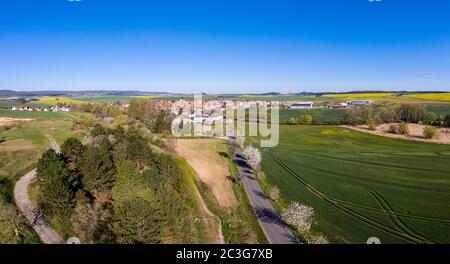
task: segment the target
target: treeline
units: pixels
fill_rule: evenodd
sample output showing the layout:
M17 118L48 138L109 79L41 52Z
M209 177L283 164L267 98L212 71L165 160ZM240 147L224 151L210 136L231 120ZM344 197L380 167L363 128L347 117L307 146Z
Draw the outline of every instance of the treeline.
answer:
M119 101L113 104L99 103L80 103L82 104L77 103L69 104L70 108L75 111L89 113L94 114L97 118L114 117L115 117L121 114L122 112L119 108L119 107L121 103Z
M67 236L78 236L83 243L160 243L163 238L170 238L174 241L183 242L189 241L189 232L180 230L189 228L189 214L186 202L188 198L183 190L183 178L176 160L169 155L154 153L146 140L134 129L126 131L121 127L108 129L97 124L93 130L91 140L85 145L75 138L69 138L62 144L60 155L51 149L44 153L38 163L39 206L45 216L57 230Z
M352 108L346 111L343 123L354 125L361 125L366 124L371 125L383 123L391 123L398 122L415 123L426 124L436 126L446 126L450 127L450 115L441 115L439 116L433 112L427 111L423 105L417 104L403 104L398 106L387 104L382 105L368 106L364 106Z

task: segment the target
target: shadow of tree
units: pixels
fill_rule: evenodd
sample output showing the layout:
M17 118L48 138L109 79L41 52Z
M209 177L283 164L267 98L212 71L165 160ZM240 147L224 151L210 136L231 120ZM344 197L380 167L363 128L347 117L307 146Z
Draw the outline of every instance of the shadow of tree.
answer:
M265 208L258 207L256 208L255 209L255 213L259 219L263 222L267 223L271 223L282 226L286 226L286 224L285 223L275 211Z

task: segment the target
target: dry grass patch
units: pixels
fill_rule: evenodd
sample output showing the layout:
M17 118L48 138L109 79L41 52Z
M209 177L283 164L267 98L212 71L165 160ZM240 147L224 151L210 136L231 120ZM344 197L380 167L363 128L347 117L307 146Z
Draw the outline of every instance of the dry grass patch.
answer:
M231 175L229 168L228 159L220 154L227 152L227 145L226 141L214 139L178 139L176 143L176 147L175 149L178 155L185 159L195 171L202 182L209 188L221 207L234 207L238 205L237 200L233 192L229 176Z

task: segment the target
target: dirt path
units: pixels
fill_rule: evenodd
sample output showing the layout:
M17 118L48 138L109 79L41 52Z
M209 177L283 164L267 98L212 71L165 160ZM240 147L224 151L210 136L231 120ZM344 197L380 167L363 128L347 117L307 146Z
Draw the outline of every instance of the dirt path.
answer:
M406 140L424 142L428 143L441 144L450 144L450 129L442 128L438 129L440 135L439 138L433 139L427 139L423 137L423 130L426 125L412 124L407 124L409 132L409 135L401 135L389 133L389 126L392 124L381 124L376 126L376 130L373 131L368 129L366 125L356 126L340 126L342 127L358 131L375 135Z
M32 181L36 179L37 175L35 169L24 175L16 184L14 188L14 195L15 203L26 219L36 232L40 238L43 243L48 244L65 244L65 242L61 236L54 230L50 226L43 218L41 213L35 208L33 206L29 198L28 191L28 187ZM48 135L45 135L48 137L52 147L55 151L60 152L60 147L52 137Z
M224 237L222 231L221 223L220 219L209 210L199 192L197 188L195 188L196 198L202 212L206 217L199 218L196 220L200 221L204 221L208 228L209 226L211 230L216 230L216 234L210 236L214 239L214 243L219 244L225 244Z

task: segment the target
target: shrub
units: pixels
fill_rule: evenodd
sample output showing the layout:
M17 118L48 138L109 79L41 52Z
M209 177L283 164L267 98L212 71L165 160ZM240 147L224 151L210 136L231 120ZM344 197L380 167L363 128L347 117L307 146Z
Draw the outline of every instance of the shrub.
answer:
M373 119L369 119L367 125L369 130L374 131L376 130L376 124Z
M409 133L409 129L407 124L405 123L401 123L398 127L398 134L403 135L408 135Z
M296 118L289 118L287 122L289 125L294 125L298 124L298 122Z
M436 138L440 137L439 136L438 130L435 127L431 126L426 126L423 130L423 136L428 139Z
M308 114L302 114L304 115L300 115L298 119L298 124L303 125L311 124L313 120L312 116Z
M395 124L391 124L389 127L388 132L394 134L399 134L399 126Z

